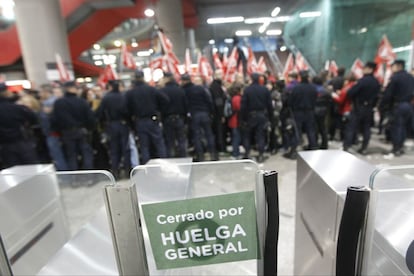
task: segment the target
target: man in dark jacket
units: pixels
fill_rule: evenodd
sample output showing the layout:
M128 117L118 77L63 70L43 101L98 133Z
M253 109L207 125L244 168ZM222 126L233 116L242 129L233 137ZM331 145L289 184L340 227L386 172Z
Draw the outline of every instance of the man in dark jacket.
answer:
M191 117L191 126L196 156L195 161L204 161L204 153L202 141L203 136L203 132L207 141L207 149L210 154L210 157L212 161L218 160L218 156L215 147L214 136L211 127L211 121L210 117L213 112L213 105L212 100L207 89L202 86L193 84L187 74L182 77L183 83L183 87L186 92L186 97L189 110Z
M252 84L246 88L242 97L241 106L241 116L242 124L245 125L244 142L244 146L246 151L245 158L250 158L251 141L251 137L254 132L255 137L259 154L257 161L260 163L264 163L265 141L265 134L270 121L271 116L273 116L273 109L271 95L268 89L264 86L259 84L260 75L254 72L251 77L252 81Z
M150 149L152 144L154 146L156 153L156 157L162 158L166 158L167 156L160 120L161 110L167 106L169 100L165 94L163 94L157 89L146 84L144 80L144 75L142 71L137 71L135 86L130 90L126 92L126 107L131 120L134 121L136 133L139 139L142 159L142 164L146 163L151 159Z
M129 128L127 122L127 112L125 108L125 102L124 95L120 93L119 85L119 81L115 80L111 80L108 84L110 90L104 97L101 102L101 103L96 112L96 116L99 121L102 122L105 127L105 131L108 138L109 151L111 163L111 170L115 177L119 178L120 174L121 161L123 161L123 166L127 174L127 176L131 168L129 138Z
M212 98L214 107L213 122L213 131L215 135L216 147L219 152L224 152L226 147L225 140L225 126L224 107L227 96L223 88L222 77L223 73L222 70L216 70L214 75L214 79L209 88Z
M30 127L37 123L37 118L36 114L26 107L21 105L18 105L11 101L11 96L5 83L0 83L0 158L0 162L4 168L11 167L17 165L34 164L38 162L38 160L35 148L35 143L28 134Z
M317 129L317 133L321 138L321 143L319 147L321 149L328 149L328 132L326 123L328 114L332 103L332 99L330 94L327 90L323 85L323 80L319 77L314 77L312 82L316 86L317 94L317 98L315 104L315 118Z
M355 135L359 129L362 129L363 139L362 145L358 152L364 155L366 154L371 134L371 129L373 122L373 109L376 105L380 89L380 84L373 74L376 68L376 64L373 62L367 62L364 67L364 75L347 93L347 97L352 100L353 107L350 116L350 120L347 126L343 147L346 152L352 145Z
M414 77L405 70L405 60L397 60L392 64L393 75L387 87L382 102L389 104L392 108L393 116L391 124L391 138L393 146L392 151L393 155L399 156L404 153L403 148L407 130L409 127L409 123L412 123L413 117L413 109L411 103L414 91Z
M52 128L60 132L66 156L68 168L70 170L78 170L78 155L82 155L82 164L84 169L93 169L93 151L89 141L88 129L89 131L95 127L95 120L93 112L86 101L78 96L78 89L77 85L73 80L68 82L64 83L63 87L65 91L64 97L56 100L51 117L51 122Z
M185 157L187 148L186 129L187 106L185 92L176 82L173 75L168 72L164 74L165 86L161 90L169 99L169 103L162 112L163 118L163 123L167 154L168 157Z
M298 85L294 87L288 99L288 107L292 110L296 128L296 134L292 142L292 147L290 151L283 156L293 159L296 158L297 153L296 151L302 137L302 129L304 129L307 135L308 143L307 149L317 149L314 112L316 103L317 95L316 87L309 82L309 75L308 71L300 71L301 82Z

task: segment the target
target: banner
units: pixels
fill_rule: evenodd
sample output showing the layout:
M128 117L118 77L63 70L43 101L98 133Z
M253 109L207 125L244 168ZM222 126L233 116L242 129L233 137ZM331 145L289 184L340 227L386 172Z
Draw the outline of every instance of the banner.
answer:
M254 259L259 259L258 240L254 192L243 192L238 193L151 204L141 205L157 269L166 269L232 262Z

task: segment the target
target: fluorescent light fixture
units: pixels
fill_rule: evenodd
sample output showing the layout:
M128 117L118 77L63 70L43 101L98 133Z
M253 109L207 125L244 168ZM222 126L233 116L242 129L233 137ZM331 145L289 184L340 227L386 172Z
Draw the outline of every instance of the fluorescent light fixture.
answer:
M212 50L213 54L214 53L218 52L218 48L214 47Z
M135 41L131 43L131 47L135 48L138 47L138 43Z
M236 36L250 36L252 35L252 31L248 30L237 30L235 33Z
M8 80L10 81L6 81L6 85L9 86L15 86L22 85L23 88L27 89L31 89L31 82L27 80Z
M244 21L245 24L263 24L267 22L273 23L274 22L286 22L290 20L292 18L289 16L279 16L277 17L264 17L246 18Z
M266 33L266 35L271 36L277 36L282 34L282 30L278 29L270 29L272 30L268 30Z
M266 23L262 23L264 24L260 26L258 30L260 34L261 33L264 33L267 28L270 24L270 22L264 22Z
M273 22L286 22L290 20L291 18L291 16L279 16L275 18L274 17L275 21Z
M408 46L396 47L398 48L393 48L393 52L396 53L407 51L410 51L411 49L411 45L406 45Z
M94 44L93 47L95 50L100 50L101 48L102 47L98 44Z
M145 50L147 51L138 51L137 54L138 57L147 57L151 55L151 51L149 50Z
M233 23L242 22L244 21L244 17L240 16L237 16L233 17L225 17L209 18L207 19L207 23L210 24L216 24Z
M215 44L215 40L214 39L210 39L212 40L208 40L210 41L208 42L210 45L214 45Z
M97 60L102 59L102 56L100 55L93 55L92 58L93 60Z
M92 80L92 78L90 77L86 77L84 78L85 82L91 82Z
M153 17L155 14L154 10L150 8L147 8L144 12L145 16L149 17Z
M280 49L281 52L283 52L287 50L287 47L285 46L281 46Z
M274 17L275 17L280 13L281 9L280 7L275 7L271 13L271 16Z
M76 78L76 82L79 83L84 83L85 82L84 78Z
M122 44L123 43L119 40L115 40L113 43L115 47L120 47Z
M303 12L299 14L299 17L302 18L309 18L318 17L322 15L321 11L311 11L309 12Z
M103 61L99 60L97 60L93 63L97 66L102 66L103 65Z
M368 28L365 27L361 28L358 32L359 34L366 33L368 30Z
M225 38L224 41L224 43L228 44L232 44L234 41L234 39L232 38Z

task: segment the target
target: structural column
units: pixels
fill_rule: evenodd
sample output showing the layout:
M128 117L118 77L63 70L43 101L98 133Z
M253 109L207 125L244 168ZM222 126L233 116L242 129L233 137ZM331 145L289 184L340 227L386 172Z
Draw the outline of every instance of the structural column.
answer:
M157 0L156 11L155 10L158 26L163 29L168 38L170 39L174 47L174 51L178 58L183 62L184 60L186 42L185 37L185 33L183 17L181 0Z
M22 53L24 65L27 77L36 87L53 79L56 79L56 70L54 70L55 74L50 74L51 70L56 64L56 54L60 55L63 62L68 65L69 72L71 69L71 61L67 38L67 33L65 23L61 13L60 0L15 0L15 10L16 22ZM49 74L47 73L49 66Z
M196 60L195 53L196 47L195 30L191 28L190 28L188 29L187 30L187 46L190 50L190 53L193 61Z

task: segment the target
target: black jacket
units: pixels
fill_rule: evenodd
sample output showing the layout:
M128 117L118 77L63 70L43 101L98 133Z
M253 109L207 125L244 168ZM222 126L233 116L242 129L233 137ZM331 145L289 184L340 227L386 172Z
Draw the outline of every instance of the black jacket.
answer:
M212 113L213 111L213 106L211 97L208 93L207 89L202 86L196 85L190 83L182 87L185 89L188 108L191 114L193 114L197 112L205 112Z
M270 91L266 87L259 85L256 81L246 88L242 97L241 106L241 112L242 120L246 121L248 118L250 112L255 111L262 111L266 112L269 117L273 116L273 109Z
M362 108L372 108L376 105L378 98L380 90L380 85L377 79L372 74L368 74L363 76L353 87L349 89L347 93L347 97L351 99L353 103L353 110L357 111Z
M214 108L214 113L216 117L220 118L224 117L224 106L226 99L226 95L222 87L222 81L220 80L214 80L211 84L209 89L210 91L213 102Z
M408 73L404 70L395 73L391 78L389 83L386 89L384 96L382 100L383 101L390 104L395 104L401 102L410 102L413 96L414 92L414 77Z
M66 92L64 96L56 101L54 105L53 111L51 117L51 122L52 128L58 131L68 130L72 129L81 128L85 128L89 129L94 128L95 124L95 118L93 112L86 101L75 94Z
M174 82L170 82L166 83L164 88L161 89L161 92L166 95L169 99L169 102L165 109L163 109L162 113L164 116L175 115L181 115L185 116L187 113L187 106L185 92L182 88L178 86L178 84Z
M292 92L289 96L288 101L288 106L294 111L314 111L316 104L317 94L317 90L315 86L306 82L302 82L293 88Z
M134 88L126 92L126 108L128 112L129 116L137 118L137 119L150 118L153 116L159 116L161 112L168 104L169 100L166 95L162 93L154 87L150 86L143 82L137 82Z
M25 106L18 105L12 102L6 98L0 97L0 144L16 142L20 141L25 139L25 130L38 122L36 114Z
M119 121L127 119L127 112L125 108L125 96L118 91L111 91L105 95L101 102L101 103L95 113L97 119L101 121Z

